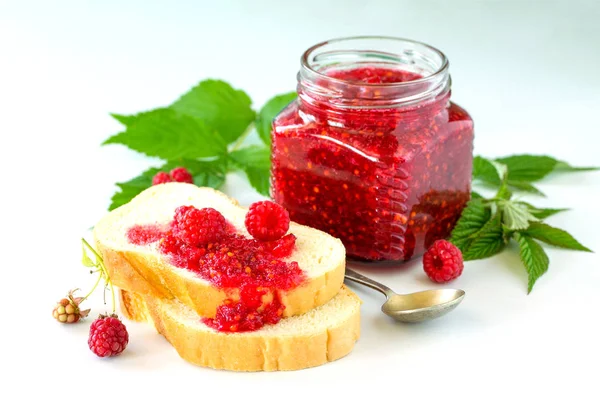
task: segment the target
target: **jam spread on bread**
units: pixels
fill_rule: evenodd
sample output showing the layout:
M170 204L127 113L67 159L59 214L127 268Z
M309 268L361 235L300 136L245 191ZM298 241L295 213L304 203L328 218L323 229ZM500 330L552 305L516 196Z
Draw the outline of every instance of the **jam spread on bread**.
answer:
M190 242L179 232L174 233L174 223L166 225L136 225L129 228L126 234L129 242L136 245L146 245L157 242L159 251L167 257L173 265L192 272L219 288L238 289L240 295L228 299L217 308L215 318L204 318L202 322L219 331L230 332L255 331L267 324L275 324L280 320L284 309L279 297L279 291L290 290L302 283L305 277L297 262L287 260L294 250L296 238L293 234L287 234L279 239L268 242L261 241L239 234L229 223L227 230L217 240L206 243Z

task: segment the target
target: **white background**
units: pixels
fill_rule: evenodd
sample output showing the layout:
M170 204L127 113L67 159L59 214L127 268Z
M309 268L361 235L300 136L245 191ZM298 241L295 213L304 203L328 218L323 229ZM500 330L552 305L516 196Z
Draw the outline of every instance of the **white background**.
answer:
M167 104L202 79L222 78L247 91L258 108L273 94L294 89L300 54L308 47L328 38L366 34L394 35L423 41L442 49L450 59L454 100L469 110L476 123L476 153L493 157L524 152L547 153L577 165L600 165L598 119L600 107L600 6L598 2L336 1L179 2L81 1L0 1L0 154L2 185L0 200L2 307L1 339L2 399L22 398L29 393L51 398L157 398L306 398L389 395L393 398L540 398L551 395L577 399L598 398L600 256L548 248L551 270L539 280L531 295L526 295L526 275L513 248L490 260L467 263L463 276L451 285L465 289L468 297L452 314L431 323L407 326L394 323L378 311L383 297L372 291L356 289L363 300L362 337L349 357L319 368L287 373L232 373L198 368L181 360L171 346L148 326L129 322L130 345L120 358L98 359L86 348L89 320L77 326L62 326L51 319L52 305L72 287L89 288L93 280L80 264L80 238L105 212L117 181L127 180L156 162L118 146L99 147L101 142L121 128L108 112L131 113ZM542 206L569 207L572 211L552 217L548 222L568 230L593 250L600 251L600 172L552 176L539 185L549 197L529 199ZM393 270L370 269L367 273L402 292L435 287L423 275L420 259ZM258 197L239 177L231 176L224 190L247 204ZM95 314L105 309L100 291L89 301Z

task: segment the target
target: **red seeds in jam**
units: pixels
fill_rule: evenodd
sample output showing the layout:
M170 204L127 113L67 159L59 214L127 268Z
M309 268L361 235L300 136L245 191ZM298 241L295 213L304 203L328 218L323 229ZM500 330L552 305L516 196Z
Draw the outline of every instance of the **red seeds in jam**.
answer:
M284 307L279 298L279 291L292 289L303 281L304 275L297 262L284 260L294 251L296 238L293 234L288 234L277 240L270 242L263 242L235 233L231 227L218 240L207 243L201 241L193 245L172 233L172 229L162 229L156 226L132 226L126 234L132 244L145 244L157 241L160 252L168 257L173 265L189 270L220 288L239 288L240 297L238 301L228 300L222 305L218 307L215 318L202 320L209 326L220 331L229 332L238 332L256 330L267 324L278 323L283 313ZM152 241L145 240L152 237Z
M350 257L371 260L407 260L424 252L434 241L448 236L470 196L472 157L473 123L467 112L449 101L449 94L424 102L397 108L361 108L362 103L353 92L359 92L361 99L378 96L378 86L370 88L367 84L385 84L411 81L422 78L420 74L398 69L367 67L363 68L324 70L326 75L351 83L342 94L346 99L354 99L355 108L341 110L324 98L302 99L314 95L308 92L281 112L274 121L272 139L272 198L288 210L291 220L320 229L342 240Z

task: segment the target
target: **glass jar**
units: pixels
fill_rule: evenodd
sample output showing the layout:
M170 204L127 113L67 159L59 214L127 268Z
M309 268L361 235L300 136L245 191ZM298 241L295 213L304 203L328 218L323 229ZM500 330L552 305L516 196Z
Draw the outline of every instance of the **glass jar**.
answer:
M286 207L292 220L321 230L341 239L349 256L367 260L405 260L421 254L434 240L448 237L470 196L473 143L473 121L466 111L450 101L450 78L447 58L442 52L426 44L404 39L380 37L358 37L333 40L313 46L304 53L298 75L298 99L289 105L273 120L271 194L274 200Z

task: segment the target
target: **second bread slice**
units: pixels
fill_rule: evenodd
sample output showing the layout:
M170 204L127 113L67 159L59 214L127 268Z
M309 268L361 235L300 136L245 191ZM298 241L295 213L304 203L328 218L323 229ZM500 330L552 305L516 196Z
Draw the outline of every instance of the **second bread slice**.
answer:
M226 333L215 331L200 321L199 316L176 300L162 300L121 290L121 306L123 314L131 320L150 322L173 346L182 358L191 363L205 367L238 371L258 371L295 370L317 366L342 358L351 352L360 335L360 312L361 300L350 290L343 286L339 293L329 302L302 315L283 319L275 325L268 325L257 331L238 333Z
M172 218L176 207L187 205L199 208L211 207L219 211L235 228L238 233L249 236L243 222L247 209L240 206L235 200L216 190L182 183L168 183L150 187L128 203L112 211L99 221L94 228L95 241L114 284L126 290L130 290L144 295L167 299L177 299L203 317L215 317L216 309L227 299L236 297L237 288L223 288L215 286L194 273L173 265L158 249L156 243L141 245L131 244L127 238L127 230L135 225L167 224ZM329 301L338 293L343 283L345 263L345 248L339 240L323 232L291 222L289 231L297 237L296 246L288 260L297 262L306 277L298 287L278 293L284 306L283 317L302 314Z

